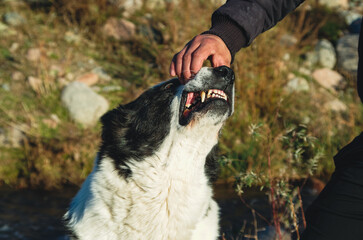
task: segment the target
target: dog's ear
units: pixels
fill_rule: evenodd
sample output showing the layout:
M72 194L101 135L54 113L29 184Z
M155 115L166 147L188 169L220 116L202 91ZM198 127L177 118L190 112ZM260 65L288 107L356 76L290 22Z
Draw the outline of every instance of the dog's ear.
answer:
M120 105L120 106L104 114L101 118L101 122L103 126L103 128L110 126L110 127L115 126L119 126L123 124L127 121L127 112L123 105Z
M116 140L115 138L122 137L120 136L122 129L125 129L128 123L129 115L128 111L125 109L123 105L120 105L120 106L106 113L101 117L102 129L102 140L105 141L112 141L112 142Z

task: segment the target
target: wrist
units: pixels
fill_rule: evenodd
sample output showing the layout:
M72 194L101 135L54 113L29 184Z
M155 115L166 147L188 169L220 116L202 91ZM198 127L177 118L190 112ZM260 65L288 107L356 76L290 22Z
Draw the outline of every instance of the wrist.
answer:
M214 14L212 18L212 27L208 31L201 33L204 34L212 34L217 36L222 39L225 44L229 50L232 58L232 62L233 62L234 56L241 48L247 46L247 39L245 35L243 30L237 26L234 22L227 17L220 15L216 15Z

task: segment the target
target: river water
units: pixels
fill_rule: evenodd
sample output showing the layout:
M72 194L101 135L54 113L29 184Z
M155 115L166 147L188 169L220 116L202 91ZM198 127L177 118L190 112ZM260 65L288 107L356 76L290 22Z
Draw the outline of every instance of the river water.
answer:
M71 199L76 193L78 189L69 187L61 190L53 191L22 190L0 189L0 240L64 240L68 239L62 224L61 217L66 211ZM255 219L259 229L259 240L265 240L272 239L271 235L274 229L267 224L264 220L259 217L254 217L250 208L245 205L229 185L220 184L215 187L215 197L221 209L221 230L225 235L226 240L252 239L251 238L242 237L252 231ZM244 197L245 202L251 206L270 221L271 219L271 210L266 193L255 190L245 192ZM309 205L316 196L316 193L310 189L302 191L304 206ZM240 229L244 229L243 234Z

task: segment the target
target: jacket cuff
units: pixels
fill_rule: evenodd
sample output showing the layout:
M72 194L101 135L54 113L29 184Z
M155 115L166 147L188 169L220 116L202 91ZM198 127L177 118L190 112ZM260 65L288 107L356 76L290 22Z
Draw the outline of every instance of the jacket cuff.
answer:
M232 57L232 61L230 62L233 62L235 54L243 47L247 47L247 39L243 30L232 20L222 15L218 15L214 14L212 18L212 26L209 31L204 32L201 34L212 34L217 36L221 38L225 43L229 50Z

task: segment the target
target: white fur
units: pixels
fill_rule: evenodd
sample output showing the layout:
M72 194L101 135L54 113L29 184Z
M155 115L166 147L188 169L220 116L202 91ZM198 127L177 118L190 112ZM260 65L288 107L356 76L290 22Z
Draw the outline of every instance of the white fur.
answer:
M101 160L101 164L95 167L72 202L71 206L65 217L70 219L69 227L74 230L80 239L96 239L100 240L125 239L135 240L140 239L157 240L170 239L174 240L181 239L203 240L216 239L218 235L218 206L212 198L212 190L205 175L204 168L206 156L217 141L219 130L227 116L215 116L208 113L202 117L196 116L195 121L185 127L179 125L178 120L180 98L183 87L182 85L172 103L172 119L170 132L156 153L140 162L130 160L128 165L133 173L129 179L121 178L114 167L112 160L106 157Z

